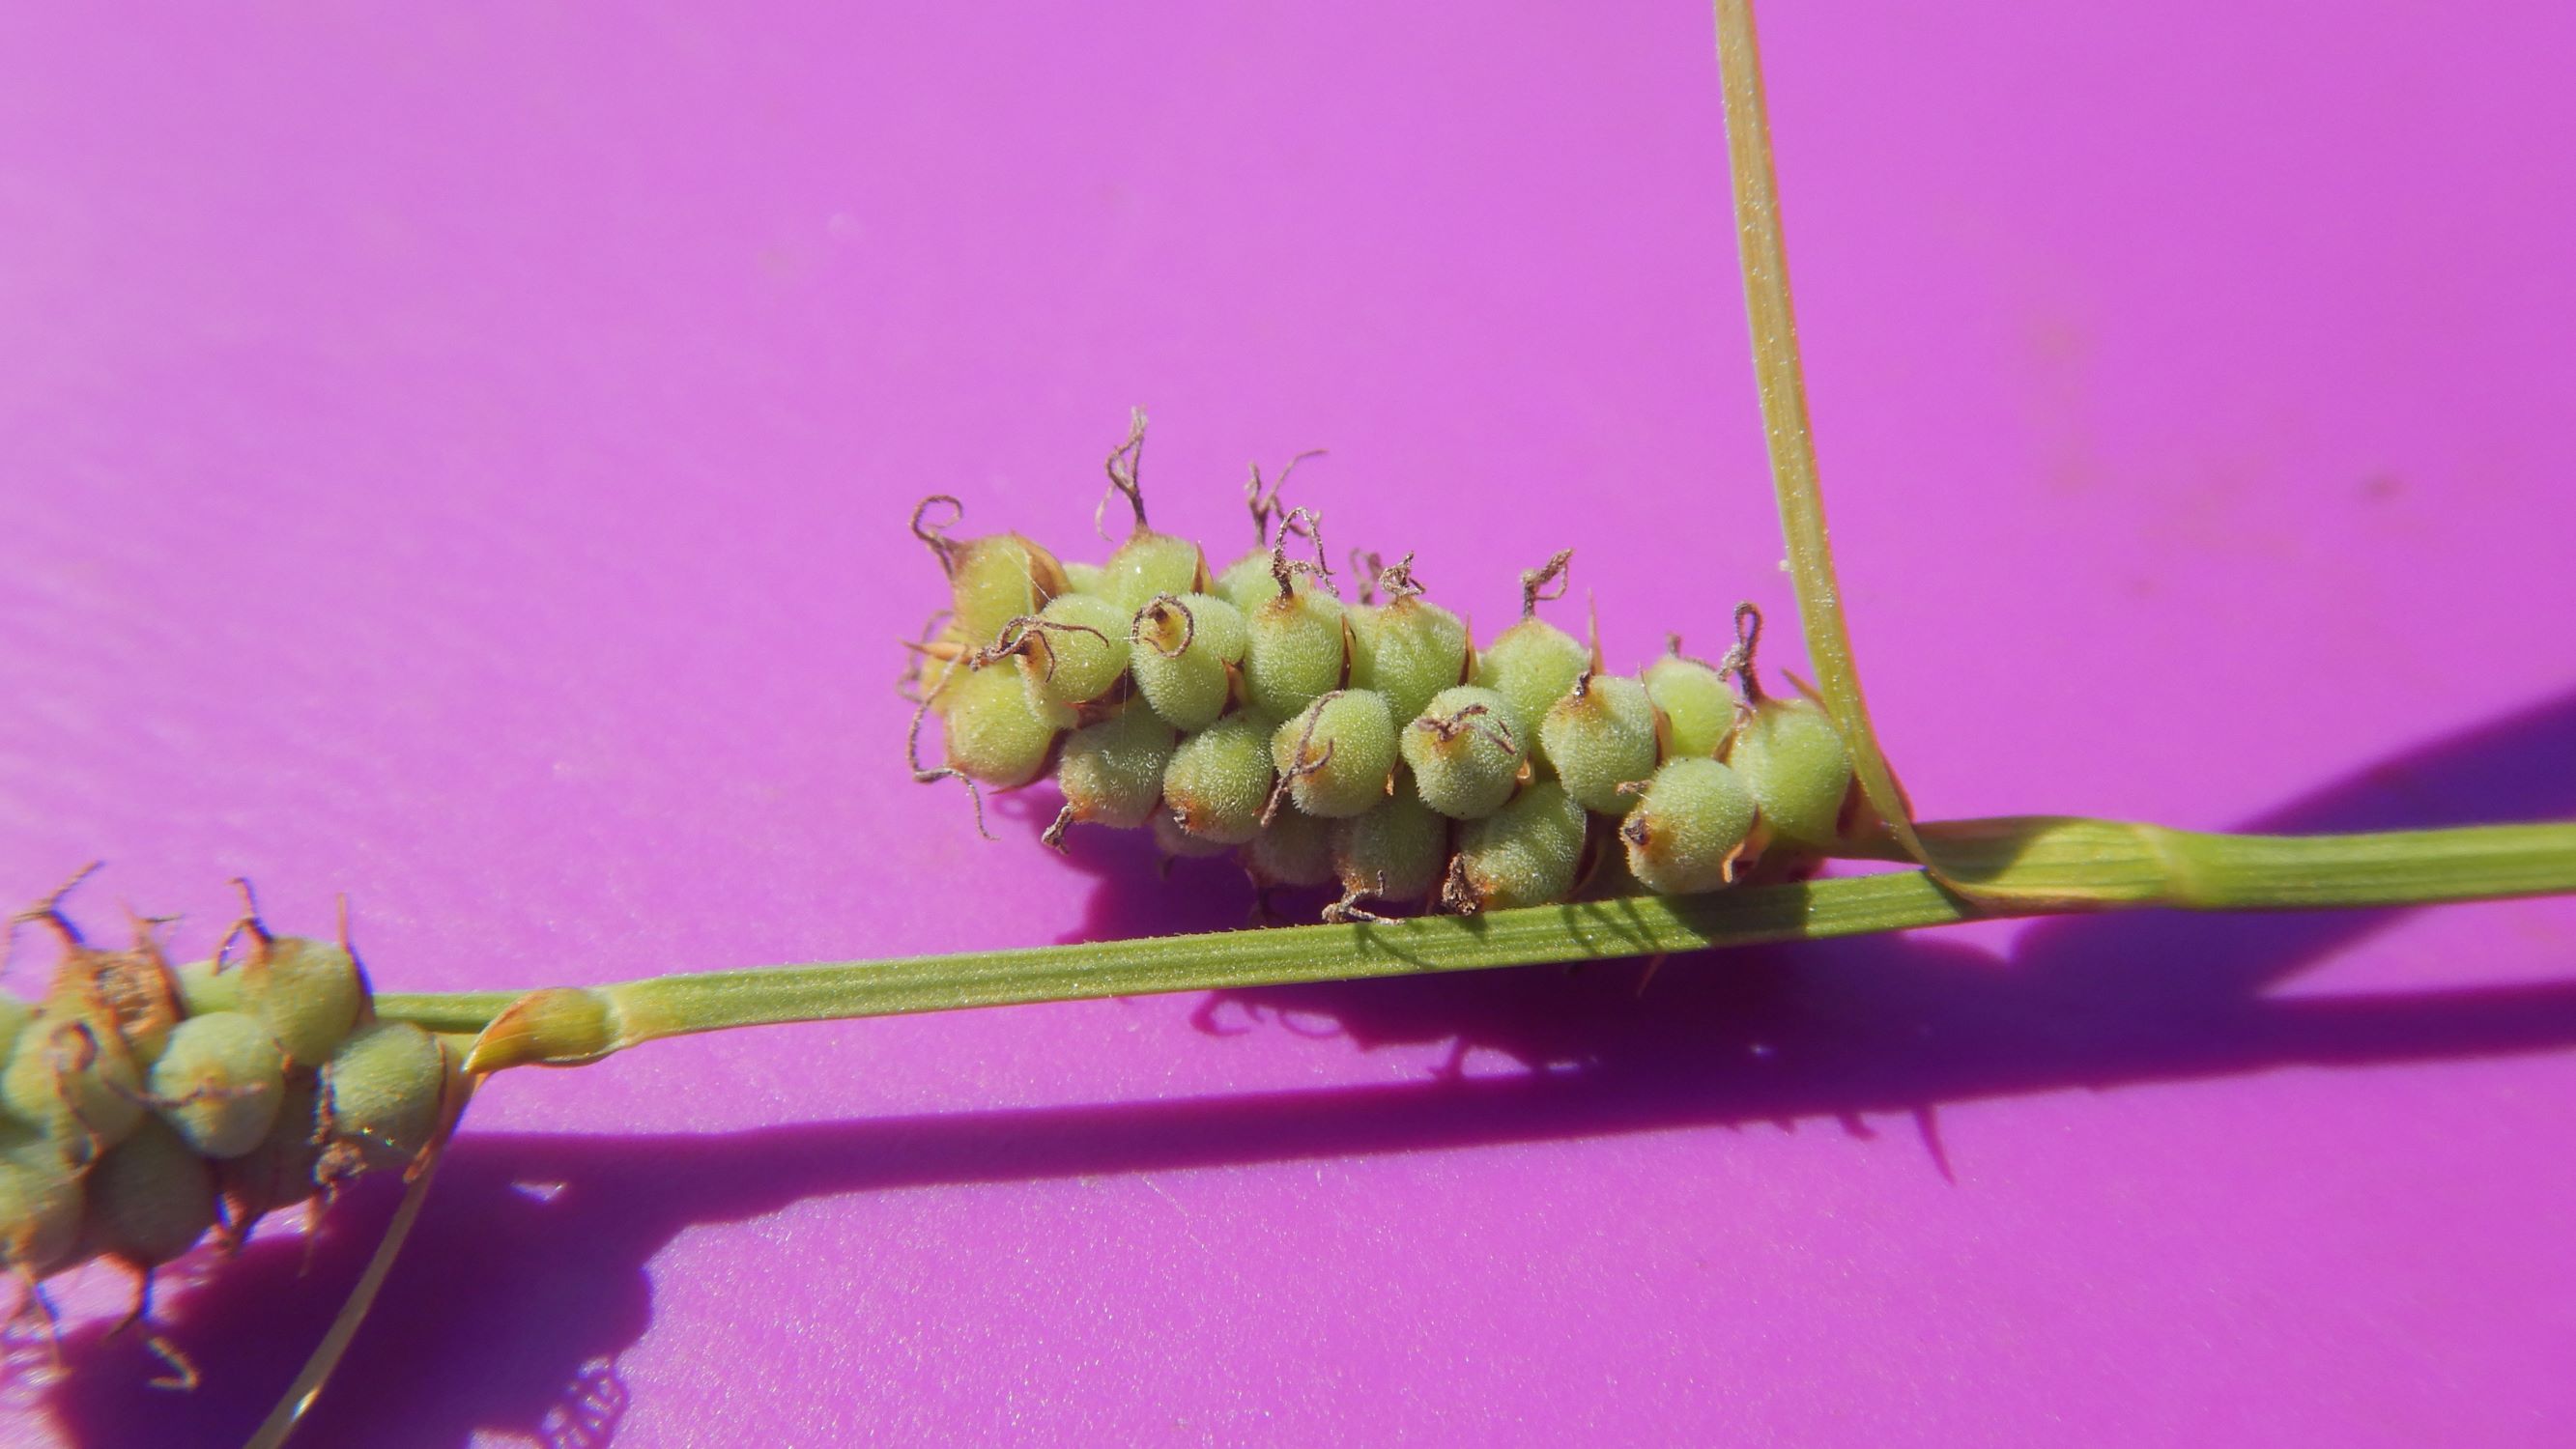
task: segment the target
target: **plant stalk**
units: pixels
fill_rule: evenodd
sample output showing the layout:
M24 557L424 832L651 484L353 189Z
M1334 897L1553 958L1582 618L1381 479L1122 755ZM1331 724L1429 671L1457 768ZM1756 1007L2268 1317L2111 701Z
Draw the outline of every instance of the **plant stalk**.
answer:
M1780 520L1807 648L1822 701L1850 749L1856 776L1870 805L1905 855L1947 879L1945 863L1927 852L1878 739L1863 696L1832 558L1809 419L1751 0L1713 0L1740 261L1759 399Z
M481 1033L467 1067L473 1073L524 1065L579 1065L660 1038L740 1027L1003 1005L1659 955L1713 947L1855 935L1983 919L2142 906L2224 911L2380 907L2576 892L2576 822L2307 837L2214 834L2065 816L1925 823L1925 849L1975 894L1950 889L1921 869L1720 891L1692 897L1628 897L1458 917L1442 916L664 976L595 987L376 997L378 1014L446 1033Z

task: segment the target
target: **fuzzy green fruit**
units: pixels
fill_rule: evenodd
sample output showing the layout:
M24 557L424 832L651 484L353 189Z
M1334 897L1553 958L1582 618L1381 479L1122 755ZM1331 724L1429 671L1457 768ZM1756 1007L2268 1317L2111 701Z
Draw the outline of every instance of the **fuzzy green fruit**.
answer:
M1851 756L1826 713L1811 701L1765 698L1756 703L1751 717L1729 746L1726 761L1741 775L1774 839L1820 851L1828 850L1838 841L1840 816L1852 783Z
M1590 663L1590 651L1583 643L1535 617L1524 618L1504 631L1479 655L1472 683L1500 695L1516 741L1524 741L1541 764L1547 761L1538 728L1555 702L1567 694Z
M1439 884L1448 858L1449 820L1423 803L1408 771L1398 772L1393 793L1366 814L1333 823L1333 868L1345 892L1345 909L1369 898L1391 901L1420 901Z
M284 1056L264 1026L245 1012L225 1011L193 1016L180 1023L148 1076L148 1088L163 1119L201 1155L217 1159L241 1156L256 1148L274 1124L282 1099Z
M445 1048L428 1033L406 1022L376 1021L349 1037L321 1070L325 1156L352 1150L367 1169L408 1165L428 1145L440 1125L450 1071Z
M1142 702L1132 702L1113 717L1075 731L1064 744L1056 779L1066 799L1065 811L1046 836L1050 844L1060 842L1063 829L1076 822L1092 822L1123 829L1142 826L1160 802L1163 778L1177 744L1177 732Z
M1579 677L1575 688L1550 708L1539 730L1543 753L1554 765L1569 794L1587 810L1602 814L1621 814L1630 802L1619 786L1648 779L1659 765L1656 711L1642 682L1622 676L1587 674Z
M977 781L1000 789L1027 784L1041 774L1057 736L1074 723L1076 716L1072 709L1035 700L1016 669L1005 666L955 670L932 700L931 710L943 720L942 745L946 765Z
M1050 601L1038 615L1039 625L1027 627L1018 663L1036 708L1084 704L1108 694L1125 677L1130 649L1131 612L1095 595L1067 594Z
M1019 534L1007 533L950 544L944 551L952 591L953 629L973 650L994 645L1010 620L1037 614L1050 599L1065 588L1062 570L1050 553Z
M1441 692L1400 732L1399 750L1415 777L1421 797L1433 810L1456 819L1481 819L1499 810L1515 791L1526 756L1511 705L1498 692L1479 686L1456 686Z
M1363 606L1349 610L1352 647L1350 681L1354 689L1376 690L1386 695L1393 717L1402 722L1416 718L1438 693L1464 682L1472 650L1467 626L1456 614L1410 594L1380 606Z
M5 1072L0 1072L0 1097L13 1118L47 1138L73 1164L85 1163L130 1135L144 1118L141 1071L121 1037L80 1019L65 1020L40 1012L20 1032Z
M85 1209L81 1241L86 1250L148 1268L168 1262L187 1252L216 1222L212 1169L177 1132L156 1119L146 1119L125 1139L91 1167L84 1182Z
M173 972L183 1014L192 1016L214 1011L238 1010L241 1004L242 974L238 967L230 967L211 958L185 964Z
M1246 554L1227 567L1215 580L1213 591L1248 616L1280 593L1274 569L1275 555L1272 548L1264 545ZM1310 580L1301 573L1293 576L1292 588L1300 593L1310 588Z
M1397 759L1396 728L1385 697L1373 691L1353 689L1328 692L1278 727L1271 740L1272 765L1287 782L1290 799L1304 813L1329 820L1361 815L1386 798L1387 785Z
M1444 905L1460 913L1544 904L1564 899L1572 891L1581 861L1587 825L1585 812L1557 780L1534 781L1495 815L1464 825L1458 833L1458 847L1444 891Z
M1321 695L1341 687L1349 665L1344 611L1340 601L1318 590L1276 591L1246 618L1248 641L1243 667L1245 697L1251 706L1279 719L1294 715Z
M1736 862L1753 829L1758 811L1750 790L1736 771L1713 759L1693 757L1669 761L1656 774L1622 824L1620 832L1630 873L1651 892L1670 895L1712 891L1732 881Z
M1137 687L1156 714L1181 731L1202 730L1217 719L1232 701L1232 667L1244 659L1248 631L1243 615L1227 602L1206 594L1157 596L1135 612L1131 625L1129 667Z
M321 1062L354 1027L366 1004L366 987L352 954L338 943L262 933L240 968L242 1007L267 1030L292 1066L313 1066Z
M1734 724L1737 703L1722 674L1704 662L1684 656L1675 651L1656 658L1643 672L1644 687L1664 719L1664 754L1667 759L1712 758Z
M1150 531L1140 525L1103 566L1102 588L1109 600L1130 617L1158 595L1186 595L1204 591L1210 586L1203 554L1194 542Z
M1268 742L1275 726L1251 712L1237 712L1180 741L1166 770L1163 785L1164 802L1171 819L1188 834L1204 841L1236 846L1251 841L1257 833L1275 781Z
M80 1235L84 1200L80 1175L49 1140L20 1124L0 1125L0 1259L7 1267L40 1278L68 1264Z
M1257 886L1264 888L1321 886L1333 880L1333 823L1292 809L1279 811L1241 851L1243 864Z
M267 1134L247 1154L217 1162L217 1181L227 1238L238 1242L265 1213L310 1199L319 1189L323 1129L318 1071L307 1069L288 1073L274 1120Z

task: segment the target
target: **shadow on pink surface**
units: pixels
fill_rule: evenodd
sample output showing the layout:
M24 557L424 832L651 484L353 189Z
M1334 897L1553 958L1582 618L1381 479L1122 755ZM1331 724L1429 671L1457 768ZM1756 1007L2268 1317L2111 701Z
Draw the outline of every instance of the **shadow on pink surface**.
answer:
M899 1187L1127 1173L1473 1147L1668 1129L1836 1121L1866 1136L1866 1114L1909 1113L1923 1130L1931 1169L1945 1171L1933 1122L1940 1105L2032 1093L2230 1076L2297 1065L2353 1067L2563 1050L2576 1045L2576 982L2275 1000L2259 994L2389 921L2390 912L2220 918L2167 914L2067 919L2032 927L2009 958L1928 938L1879 937L1669 962L1639 1010L1633 963L1214 993L1197 1015L1206 1031L1291 1028L1371 1047L1434 1042L1510 1055L1528 1071L1389 1086L861 1121L700 1136L466 1135L406 1258L308 1431L314 1443L453 1445L491 1429L570 1446L610 1443L629 1397L614 1364L653 1319L646 1265L684 1228L763 1217L803 1199ZM131 1339L87 1328L65 1345L72 1372L48 1391L50 1407L80 1444L238 1443L319 1336L391 1207L379 1189L336 1212L304 1278L296 1239L270 1238L163 1298L166 1333L205 1370L206 1387L186 1397L141 1389L161 1368ZM2576 812L2576 692L2373 768L2248 823L2250 829L2307 831L2431 825ZM1174 929L1201 912L1240 920L1250 889L1219 890L1213 869L1177 911L1146 860L1104 846L1082 857L1106 875L1084 934Z

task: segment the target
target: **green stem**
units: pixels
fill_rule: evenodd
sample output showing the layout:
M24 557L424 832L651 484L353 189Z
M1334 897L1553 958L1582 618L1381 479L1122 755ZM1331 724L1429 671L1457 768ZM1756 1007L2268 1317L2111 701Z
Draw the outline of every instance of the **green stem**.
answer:
M666 976L597 987L377 997L378 1013L444 1032L482 1032L470 1067L481 1072L525 1064L576 1065L661 1037L740 1027L1002 1005L1656 955L1719 946L1844 936L1992 918L2123 907L2253 910L2400 905L2576 892L2576 822L2316 837L2223 835L2060 816L1925 824L1925 848L1976 894L1954 892L1919 870L1731 890L1693 897L1633 897L1456 917L1276 929Z
M1755 32L1749 0L1715 0L1715 18L1740 257L1760 406L1790 570L1819 694L1849 748L1864 795L1906 856L1946 876L1945 865L1926 852L1879 742L1862 693L1832 558L1809 419Z

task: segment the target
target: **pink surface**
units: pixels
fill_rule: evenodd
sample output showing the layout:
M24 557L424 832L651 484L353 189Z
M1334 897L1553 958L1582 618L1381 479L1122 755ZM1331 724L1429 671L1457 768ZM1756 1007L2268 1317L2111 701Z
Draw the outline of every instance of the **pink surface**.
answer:
M1136 837L1045 853L1032 794L977 840L957 791L905 782L896 650L940 593L902 518L926 491L1085 555L1100 457L1144 401L1156 521L1238 550L1242 466L1329 446L1296 480L1337 544L1415 550L1435 596L1496 625L1518 569L1569 545L1614 655L1637 661L1675 627L1709 643L1739 595L1785 607L1736 291L1706 14L1538 6L1172 5L1096 13L472 6L417 13L279 5L136 28L68 6L0 13L0 889L29 898L92 855L114 862L85 904L183 910L202 950L246 871L285 925L321 928L342 890L380 985L478 988L1235 925L1249 890L1207 864L1158 882ZM735 1034L494 1084L314 1432L315 1443L1107 1442L2547 1443L2576 1415L2573 908L2539 902L2378 917L2101 919L1675 962L1640 1004L1631 967L1078 1005ZM1934 814L2080 810L2209 827L2398 825L2576 813L2570 398L2576 395L2576 23L2564 6L2256 10L2193 2L2140 7L1774 5L1766 47L1823 459L1872 700L1917 801ZM163 1317L212 1380L187 1399L142 1388L156 1365L102 1329L118 1285L93 1272L61 1385L19 1341L0 1440L107 1445L237 1441L314 1340L388 1205L372 1193L337 1217L309 1278L283 1236L167 1295Z

